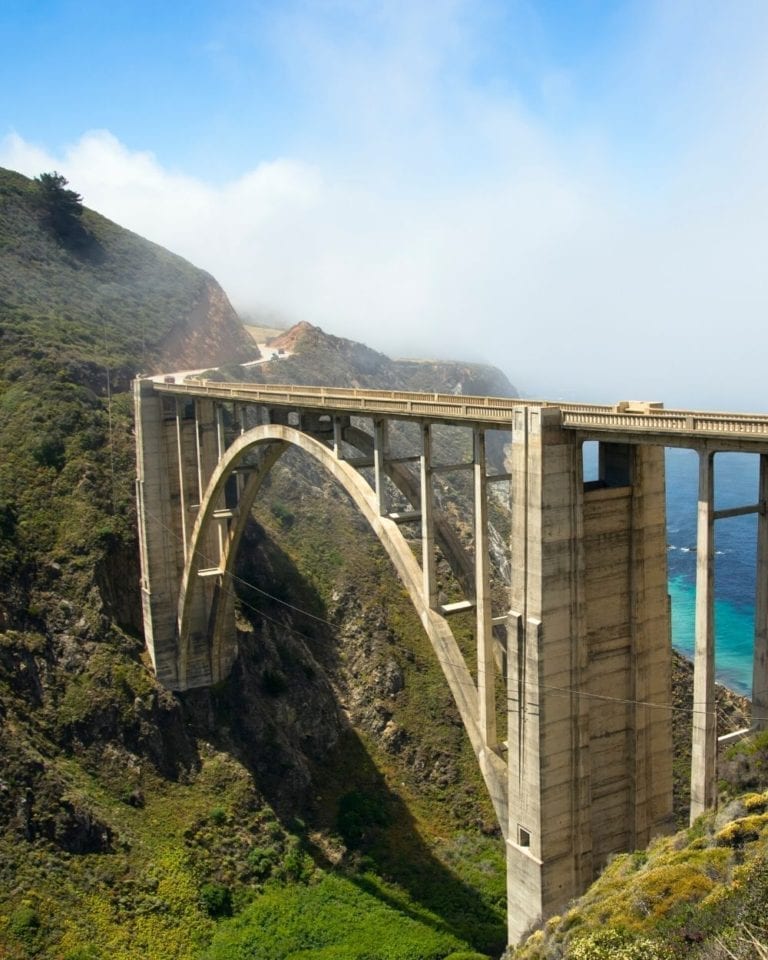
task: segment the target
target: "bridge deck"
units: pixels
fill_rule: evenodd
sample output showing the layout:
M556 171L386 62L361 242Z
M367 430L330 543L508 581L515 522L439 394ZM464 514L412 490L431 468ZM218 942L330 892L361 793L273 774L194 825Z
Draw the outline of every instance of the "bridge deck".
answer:
M613 405L555 402L540 400L352 388L225 382L188 378L184 383L154 382L158 392L176 395L200 396L251 403L322 410L335 414L382 415L402 419L430 420L434 422L480 424L501 429L508 428L515 409L534 406L560 409L563 427L597 439L614 439L626 442L657 442L665 445L694 446L706 440L725 441L728 448L759 451L757 444L768 445L768 415L673 409L663 409L660 405L636 402L623 402Z

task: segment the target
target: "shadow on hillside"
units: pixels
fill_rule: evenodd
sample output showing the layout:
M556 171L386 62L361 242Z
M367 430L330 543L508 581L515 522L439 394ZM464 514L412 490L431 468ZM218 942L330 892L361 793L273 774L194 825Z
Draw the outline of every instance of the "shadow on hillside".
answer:
M404 800L390 788L366 745L350 723L335 690L345 688L337 639L320 596L257 524L251 524L240 552L239 587L242 626L246 615L253 629L239 631L240 656L228 679L195 705L188 699L188 707L207 728L205 735L218 748L234 754L251 772L256 786L289 831L302 834L304 847L319 866L330 871L343 871L346 877L393 908L437 929L452 933L487 953L502 952L507 940L503 919L476 890L466 884L432 854ZM329 833L342 838L347 851L339 862L330 862L329 845L322 840ZM406 892L403 898L382 889L375 876ZM290 597L291 609L274 597Z
M336 757L329 757L325 765L328 775L323 787L335 800L335 816L332 823L320 816L317 827L333 830L344 838L348 848L362 855L360 865L365 869L350 876L360 887L406 915L464 939L483 952L498 954L506 947L506 929L503 921L473 888L465 883L434 856L422 836L403 798L391 790L360 737L350 726L340 742ZM390 895L377 884L371 873L405 890L415 906L410 907L394 895ZM315 846L312 852L319 865L332 869L321 849ZM348 774L343 782L338 777L339 768ZM334 763L343 752L343 760L339 766Z

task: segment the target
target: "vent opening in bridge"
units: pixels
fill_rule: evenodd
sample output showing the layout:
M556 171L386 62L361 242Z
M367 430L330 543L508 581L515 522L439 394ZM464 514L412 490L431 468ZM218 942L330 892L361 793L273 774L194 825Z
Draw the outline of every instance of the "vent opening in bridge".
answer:
M518 825L518 846L528 848L531 846L531 836L530 831L521 826Z

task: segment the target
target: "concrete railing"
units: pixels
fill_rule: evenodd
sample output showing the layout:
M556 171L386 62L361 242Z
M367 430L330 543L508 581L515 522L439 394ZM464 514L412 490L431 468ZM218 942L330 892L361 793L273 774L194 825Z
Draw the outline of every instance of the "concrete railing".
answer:
M655 410L646 414L620 413L596 410L574 412L562 406L562 424L565 428L607 431L618 433L668 434L694 438L710 436L717 437L731 437L748 440L768 440L768 416L758 415L675 410L659 411Z
M339 412L389 415L450 421L465 420L470 422L494 421L505 427L510 424L513 409L532 403L517 399L416 392L367 390L356 388L336 388L220 382L189 378L182 384L157 383L156 389L166 393L204 396L270 405L290 406Z
M560 409L562 426L567 429L622 434L667 435L694 440L719 437L749 441L768 441L768 415L673 409L665 410L660 404L624 401L615 405L557 402L530 399L362 389L358 388L258 384L239 382L221 382L188 378L182 383L155 380L155 388L162 393L210 397L262 404L326 410L330 412L428 419L449 422L459 421L492 423L503 429L510 424L514 410L523 407L546 407Z

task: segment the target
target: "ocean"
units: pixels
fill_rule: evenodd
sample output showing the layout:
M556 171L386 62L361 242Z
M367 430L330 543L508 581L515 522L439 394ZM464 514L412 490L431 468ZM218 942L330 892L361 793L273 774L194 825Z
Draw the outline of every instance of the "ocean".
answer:
M755 594L757 516L748 515L715 521L715 631L717 680L739 693L751 696ZM668 570L671 605L673 647L690 658L694 657L694 642L698 481L698 456L695 451L671 448L666 452ZM714 459L716 508L743 506L757 503L759 460L755 454L718 453ZM597 478L597 442L584 444L584 480Z
M719 520L715 522L715 623L717 679L739 693L751 695L754 618L757 519L755 514ZM672 637L674 647L691 658L694 650L694 627L698 477L698 455L691 450L669 449L666 455L668 553L669 590L672 603ZM715 455L715 505L717 509L754 504L758 498L758 456L749 454L721 453Z

